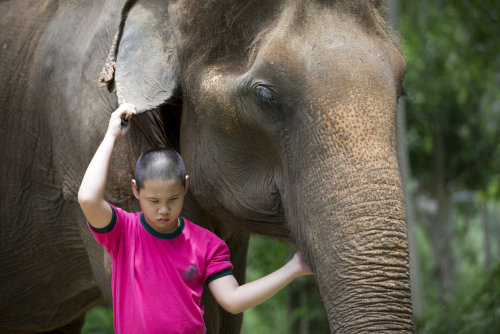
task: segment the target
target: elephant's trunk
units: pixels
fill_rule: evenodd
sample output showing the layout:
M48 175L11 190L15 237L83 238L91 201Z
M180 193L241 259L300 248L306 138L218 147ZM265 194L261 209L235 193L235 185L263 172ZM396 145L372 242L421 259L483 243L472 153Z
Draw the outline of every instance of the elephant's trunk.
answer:
M295 191L291 190L288 195L295 198L294 203L302 203L287 212L290 221L297 220L293 231L300 249L305 252L313 268L333 332L345 333L378 332L409 332L413 331L409 278L407 233L404 212L403 196L399 182L393 177L387 177L388 173L395 175L397 170L364 171L361 175L347 175L337 178L335 189L324 189L329 180L314 173L303 178L304 182L297 184Z
M316 135L313 141L301 132L294 151L299 152L300 156L288 156L289 163L288 176L292 180L282 194L286 217L299 248L310 262L316 278L333 333L389 332L413 332L413 327L409 272L408 242L405 217L404 198L398 168L394 141L390 131L379 131L372 137L364 133L364 139L353 143L353 136L348 136L350 141L342 142L337 133L326 131L330 126L322 122L320 130L313 127L301 127ZM307 160L307 167L303 167L302 162ZM301 166L294 165L294 161Z

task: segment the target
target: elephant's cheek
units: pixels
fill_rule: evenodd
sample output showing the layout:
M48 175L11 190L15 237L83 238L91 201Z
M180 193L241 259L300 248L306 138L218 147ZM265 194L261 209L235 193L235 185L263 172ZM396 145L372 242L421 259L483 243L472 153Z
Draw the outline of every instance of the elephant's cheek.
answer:
M228 144L233 144L238 132L237 128L238 124L237 111L230 98L230 80L220 72L218 68L209 68L202 72L189 86L192 90L184 99L183 113L181 127L181 151L190 179L190 192L199 200L205 203L204 207L211 208L215 205L213 197L217 192L216 185L223 179L226 165L225 160L231 157L231 153L227 149Z
M205 134L210 134L213 136L223 137L220 139L227 139L235 136L239 126L238 111L233 96L232 88L234 84L234 77L221 73L218 68L212 68L203 73L199 82L199 88L198 97L195 102L197 119L200 121L199 126L206 130Z

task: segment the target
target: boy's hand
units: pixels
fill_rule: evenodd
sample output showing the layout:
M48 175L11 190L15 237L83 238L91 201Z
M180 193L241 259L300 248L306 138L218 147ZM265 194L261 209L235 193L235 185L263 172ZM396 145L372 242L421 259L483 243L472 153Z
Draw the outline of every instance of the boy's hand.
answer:
M106 133L118 139L124 136L128 131L130 127L129 123L125 125L122 124L122 119L129 121L132 117L136 115L136 108L133 104L125 103L121 105L113 112L110 119L108 129Z

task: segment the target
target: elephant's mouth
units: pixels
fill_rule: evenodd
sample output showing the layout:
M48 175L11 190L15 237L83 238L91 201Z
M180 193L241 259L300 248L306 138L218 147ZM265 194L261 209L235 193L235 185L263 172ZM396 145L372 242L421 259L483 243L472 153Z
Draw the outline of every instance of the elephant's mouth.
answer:
M162 122L166 140L166 144L170 147L174 148L178 151L180 151L180 126L182 111L182 99L178 98L174 99L171 99L168 104L163 104L158 107L159 114Z

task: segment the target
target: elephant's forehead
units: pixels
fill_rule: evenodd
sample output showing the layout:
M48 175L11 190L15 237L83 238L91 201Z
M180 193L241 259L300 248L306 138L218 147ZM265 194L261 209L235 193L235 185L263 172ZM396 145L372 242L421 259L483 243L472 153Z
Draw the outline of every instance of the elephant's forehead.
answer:
M379 79L391 84L399 79L404 71L404 60L401 54L390 38L382 29L377 33L365 29L354 18L332 10L316 11L308 11L306 15L298 16L296 12L290 10L284 12L275 28L270 32L266 41L262 46L257 55L257 61L268 62L284 69L292 79L303 81L304 77L308 77L317 74L320 78L311 78L314 83L326 74L330 76L343 76L352 77L354 72L363 73L367 76L374 75ZM359 81L359 76L354 80Z
M291 75L295 74L298 78L303 78L305 74L309 76L314 74L345 75L350 76L354 71L363 72L366 74L375 73L379 76L384 75L383 79L388 82L392 82L394 78L392 66L390 58L385 49L381 48L370 41L364 44L358 40L355 42L355 36L348 40L344 38L337 38L333 37L325 42L307 39L289 38L277 38L273 39L264 47L259 55L261 61L266 61L284 68Z

